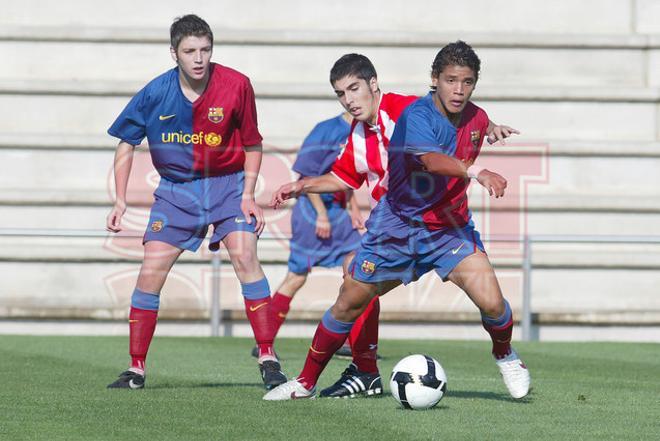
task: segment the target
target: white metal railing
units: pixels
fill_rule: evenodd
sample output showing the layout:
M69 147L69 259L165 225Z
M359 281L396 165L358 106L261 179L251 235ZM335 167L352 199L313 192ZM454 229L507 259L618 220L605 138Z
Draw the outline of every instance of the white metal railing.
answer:
M537 243L597 243L660 244L660 236L647 236L625 235L616 236L594 235L524 235L522 238L518 236L504 236L490 237L484 242L523 242L523 248L522 266L523 274L522 313L521 320L522 340L529 341L533 339L532 331L531 286L533 265L532 244ZM98 237L108 237L109 233L103 230L49 229L0 228L0 237ZM220 252L212 252L211 262L212 272L212 285L210 318L211 336L219 336L221 324L220 303L220 277L222 261ZM283 238L265 233L260 236L260 240L282 240ZM130 233L118 233L115 237L142 237L144 234Z

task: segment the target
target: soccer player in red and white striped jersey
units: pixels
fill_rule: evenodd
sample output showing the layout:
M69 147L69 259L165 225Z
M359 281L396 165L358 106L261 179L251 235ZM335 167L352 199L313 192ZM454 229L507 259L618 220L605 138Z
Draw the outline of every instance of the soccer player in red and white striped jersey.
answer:
M354 119L346 146L333 165L331 173L350 188L359 189L366 180L369 189L370 200L372 208L387 191L388 177L387 168L387 147L398 117L409 104L416 100L417 96L408 96L391 93L383 93L378 89L373 95L379 99L376 109L369 114L369 119L363 121ZM355 104L355 99L349 102L350 98L346 98L346 91L339 87L344 86L349 89L354 83L350 77L347 81L340 80L336 82L335 90L343 104L354 112L361 112L361 108Z
M382 92L379 87L375 68L367 57L357 54L347 54L337 60L330 72L330 82L341 104L354 117L345 147L336 160L330 173L317 177L309 177L284 186L276 193L283 197L280 201L297 196L308 188L318 192L332 192L331 188L337 188L341 190L358 189L366 182L369 188L370 201L373 208L381 197L386 194L388 177L387 148L398 117L408 105L419 97ZM377 295L356 322L348 339L351 346L353 361L346 371L346 375L358 374L369 379L357 394L378 394L383 392L377 365L377 356L379 301ZM336 384L321 392L321 396L344 396L356 394L340 386L342 379Z

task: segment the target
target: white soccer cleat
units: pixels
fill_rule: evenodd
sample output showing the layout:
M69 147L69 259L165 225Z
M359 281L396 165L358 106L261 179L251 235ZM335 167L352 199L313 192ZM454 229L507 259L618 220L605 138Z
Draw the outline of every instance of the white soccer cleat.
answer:
M496 363L503 378L503 380L510 394L514 399L518 399L522 398L528 394L531 380L529 371L516 352L512 347L510 354L501 359L496 359Z
M316 386L311 391L307 389L296 379L293 379L276 387L271 390L263 396L263 400L272 401L280 401L298 399L314 399L316 396Z

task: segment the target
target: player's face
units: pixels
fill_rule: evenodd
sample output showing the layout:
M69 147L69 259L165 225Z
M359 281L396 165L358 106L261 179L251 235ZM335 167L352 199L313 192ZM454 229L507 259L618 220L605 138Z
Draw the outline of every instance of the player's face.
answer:
M434 101L442 113L446 116L450 114L458 114L464 109L472 94L476 85L477 79L473 70L466 66L451 65L444 68L437 78L433 77L432 82L436 89L434 97Z
M171 53L173 58L177 63L181 71L190 79L194 81L200 81L207 77L209 69L212 52L212 44L210 40L207 36L187 36L182 39L177 49L171 48Z
M359 121L374 124L377 122L378 109L380 97L377 80L375 77L368 81L358 78L352 74L336 81L333 85L336 94L342 106L349 112L351 116Z

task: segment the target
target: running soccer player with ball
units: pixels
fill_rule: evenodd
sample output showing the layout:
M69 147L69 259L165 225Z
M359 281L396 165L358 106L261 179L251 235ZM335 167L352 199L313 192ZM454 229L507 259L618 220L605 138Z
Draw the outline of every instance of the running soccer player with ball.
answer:
M470 46L460 40L446 46L437 54L432 65L432 91L406 108L399 118L391 138L388 153L389 189L368 218L367 229L335 303L325 314L315 333L302 372L294 379L273 389L264 396L264 400L285 400L314 397L319 376L352 327L354 322L375 296L384 294L403 283L407 284L434 270L444 281L450 280L464 291L481 312L483 325L493 341L492 352L505 384L512 397L521 398L528 394L530 383L529 371L510 344L513 326L511 307L504 298L467 206L467 191L470 181L474 179L496 198L503 196L507 183L505 178L475 164L483 141L491 125L485 112L470 101L480 70L480 60ZM277 207L285 200L304 192L323 192L336 190L331 186L303 182L284 185L273 195L272 206ZM505 135L516 132L506 128Z

